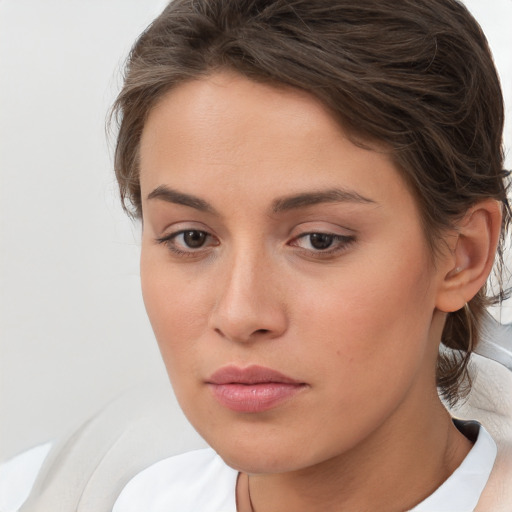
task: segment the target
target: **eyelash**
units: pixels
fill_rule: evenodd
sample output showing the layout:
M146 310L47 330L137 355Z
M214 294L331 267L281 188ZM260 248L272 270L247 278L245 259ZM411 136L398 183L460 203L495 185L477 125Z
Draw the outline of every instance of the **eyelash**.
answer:
M327 236L331 238L331 245L324 250L305 249L295 244L289 244L298 248L308 254L318 257L326 257L344 252L355 242L355 236L343 235L328 232L318 231L312 231L300 235L293 239L294 242L315 235Z
M322 258L341 253L348 249L355 241L355 237L327 232L317 231L312 231L300 235L294 238L288 245L296 247L302 252L310 256ZM170 251L180 257L198 257L208 249L211 245L205 248L203 243L197 250L191 247L187 250L183 250L176 246L175 241L176 238L187 233L192 233L204 235L206 240L215 238L206 231L195 229L188 229L175 232L160 238L155 239L157 243L165 245ZM314 235L325 236L331 238L331 244L325 250L317 249L307 249L302 247L296 243L292 243ZM219 245L217 241L213 246Z
M196 257L206 249L202 246L194 250L194 248L189 248L189 250L183 250L176 246L174 242L176 238L187 233L193 233L205 235L206 239L213 238L211 234L203 230L195 229L187 229L178 231L157 239L156 240L157 243L165 245L169 250L178 256L183 257Z

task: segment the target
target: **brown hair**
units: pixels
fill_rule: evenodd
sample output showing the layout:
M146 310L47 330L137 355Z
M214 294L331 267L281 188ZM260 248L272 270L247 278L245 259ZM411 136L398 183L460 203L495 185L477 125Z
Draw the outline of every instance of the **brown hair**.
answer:
M127 63L124 86L114 106L119 128L115 157L115 170L124 207L136 217L141 217L138 153L141 134L149 112L168 90L185 81L198 78L221 68L232 69L251 79L296 87L312 93L328 106L355 136L384 142L390 148L395 161L417 198L427 237L435 254L441 230L448 228L475 203L484 198L495 198L503 203L504 220L498 258L498 276L501 271L503 242L511 214L506 192L506 173L503 169L502 134L504 118L503 102L499 82L487 42L481 28L461 3L451 0L174 0L140 37L133 47ZM440 351L436 379L442 395L453 404L461 394L470 353L477 344L481 320L490 299L483 288L465 308L448 315L441 342L451 350ZM500 280L499 300L504 295Z

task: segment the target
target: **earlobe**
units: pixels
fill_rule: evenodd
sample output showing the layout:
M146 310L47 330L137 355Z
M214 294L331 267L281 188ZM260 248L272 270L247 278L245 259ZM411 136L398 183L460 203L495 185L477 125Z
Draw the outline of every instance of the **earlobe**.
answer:
M446 313L456 311L460 309L475 296L485 283L492 268L501 229L502 213L500 202L492 199L488 199L478 203L469 209L467 213L455 227L457 233L455 242L452 246L452 251L446 262L449 268L444 267L444 275L439 291L436 305L437 309Z

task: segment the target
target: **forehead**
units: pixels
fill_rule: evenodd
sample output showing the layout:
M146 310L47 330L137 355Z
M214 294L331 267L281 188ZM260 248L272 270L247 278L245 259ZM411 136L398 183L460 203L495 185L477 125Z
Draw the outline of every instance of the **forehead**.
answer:
M236 138L238 146L242 141L242 135L246 135L246 142L252 145L260 143L262 148L266 141L284 130L291 140L300 136L309 138L312 142L321 135L320 131L342 134L340 125L321 102L307 92L285 86L277 86L249 80L233 72L219 72L204 78L189 81L179 85L168 92L152 110L146 122L141 142L143 151L150 131L174 128L174 135L184 134L188 137L192 136L212 140L212 129L218 136L215 141L217 145L223 141L222 134L227 145ZM177 123L171 127L169 123L171 116L175 116ZM258 139L249 138L257 133ZM287 149L287 145L281 145L282 150ZM219 153L227 148L218 148Z
M140 151L141 184L144 198L153 189L164 184L211 193L210 180L220 183L226 188L241 190L249 184L266 193L284 194L303 191L304 187L321 188L336 186L353 189L362 188L361 195L381 195L388 190L393 195L405 193L404 184L389 154L378 147L367 148L354 144L334 115L314 95L289 87L279 87L252 81L232 73L218 73L205 78L184 83L167 93L149 115L142 136Z

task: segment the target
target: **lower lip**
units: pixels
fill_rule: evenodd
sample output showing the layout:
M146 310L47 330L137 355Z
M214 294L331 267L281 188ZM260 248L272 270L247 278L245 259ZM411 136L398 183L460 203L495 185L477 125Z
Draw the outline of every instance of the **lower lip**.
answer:
M300 384L266 382L255 384L208 384L214 396L220 404L234 411L239 412L253 413L262 412L276 407L291 398L303 389L306 385Z

